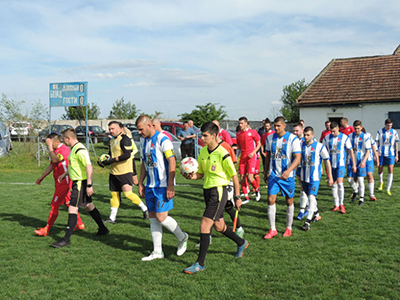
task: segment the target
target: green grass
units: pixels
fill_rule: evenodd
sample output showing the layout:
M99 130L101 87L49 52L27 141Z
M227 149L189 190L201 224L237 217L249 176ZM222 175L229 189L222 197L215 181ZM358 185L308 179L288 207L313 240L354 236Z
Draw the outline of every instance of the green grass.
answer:
M250 243L242 259L233 259L237 248L234 243L215 231L206 260L206 271L195 275L182 274L183 269L195 262L199 250L195 246L199 239L199 224L204 208L201 181L187 181L178 174L174 207L170 214L190 236L187 252L181 257L176 256L177 241L173 235L164 229L163 244L165 259L142 263L141 258L152 251L152 243L148 221L143 221L141 210L124 197L118 215L117 224L108 226L111 232L108 236L96 238L97 225L83 209L80 213L87 229L73 234L70 246L60 249L51 248L50 244L64 235L68 212L62 206L58 219L47 237L34 236L34 230L45 225L50 209L50 203L54 189L51 175L39 186L33 184L47 166L43 162L39 168L28 147L14 143L16 150L6 157L0 158L0 267L0 299L273 299L396 299L400 298L399 253L399 213L400 171L396 166L391 197L382 192L376 191L377 203L367 201L363 207L347 202L347 213L343 215L329 211L334 206L329 187L321 185L318 203L322 217L321 222L313 223L309 232L301 231L302 221L294 221L292 238L285 238L281 236L285 228L286 217L284 199L278 196L277 205L277 228L281 235L268 241L262 240L269 227L267 218L266 189L262 188L262 200L258 202L252 201L241 209L240 215L245 231L245 237ZM105 219L110 213L107 170L94 166L94 202ZM96 145L97 154L107 152L105 147ZM295 216L298 212L298 194L295 203ZM346 182L346 198L351 193Z

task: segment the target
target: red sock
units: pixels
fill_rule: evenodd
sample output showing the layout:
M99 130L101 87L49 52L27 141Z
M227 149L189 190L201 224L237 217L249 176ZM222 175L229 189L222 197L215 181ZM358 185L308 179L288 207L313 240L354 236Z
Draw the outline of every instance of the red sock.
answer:
M248 194L248 190L247 183L242 181L241 184L241 186L243 194Z
M257 191L259 187L256 179L252 181L251 184L254 188L256 191Z
M258 176L256 176L255 179L256 180L258 189L259 189L260 185L260 177Z
M46 226L48 227L48 231L50 230L58 216L59 212L59 204L57 203L52 202L51 205L51 212L50 210L48 221Z

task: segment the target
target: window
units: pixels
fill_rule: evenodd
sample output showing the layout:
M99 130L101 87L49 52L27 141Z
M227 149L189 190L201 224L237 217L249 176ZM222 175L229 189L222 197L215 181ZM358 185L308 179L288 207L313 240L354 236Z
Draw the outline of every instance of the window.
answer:
M389 112L388 114L388 118L390 118L393 122L393 128L398 129L400 129L400 112Z

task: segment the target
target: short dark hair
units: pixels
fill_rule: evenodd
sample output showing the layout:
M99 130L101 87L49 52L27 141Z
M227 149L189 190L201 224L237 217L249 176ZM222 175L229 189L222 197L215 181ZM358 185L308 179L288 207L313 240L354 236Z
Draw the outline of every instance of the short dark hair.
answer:
M330 122L332 121L328 120L326 122L325 120L325 125L328 123L332 123Z
M284 118L281 116L277 117L276 117L274 121L274 123L280 122L285 124L286 123Z
M239 121L246 121L246 123L248 123L248 119L245 117L243 116L239 118Z
M309 126L306 126L304 130L304 132L310 132L310 130L313 134L314 132L314 131L313 127Z
M62 136L64 136L71 137L76 139L77 137L77 136L76 132L74 128L68 128L63 131L62 132Z
M333 121L334 122L331 122L330 128L332 129L340 126L339 125L337 122Z
M385 120L385 125L388 124L393 124L393 121L389 118Z
M358 120L355 120L353 123L353 127L360 126L362 126L362 121Z
M301 121L297 122L292 126L295 127L299 127L303 128L303 123L302 125Z
M46 137L53 140L61 140L61 138L57 133L53 132L51 133Z
M118 121L111 121L108 123L108 127L109 126L113 124L114 124L118 125L121 129L122 128L124 127L122 123Z
M265 124L270 124L271 126L272 122L269 118L267 118L264 120Z
M219 130L218 126L213 122L209 121L211 122L206 122L206 123L202 125L201 130L202 134L204 132L207 132L211 134L218 134Z

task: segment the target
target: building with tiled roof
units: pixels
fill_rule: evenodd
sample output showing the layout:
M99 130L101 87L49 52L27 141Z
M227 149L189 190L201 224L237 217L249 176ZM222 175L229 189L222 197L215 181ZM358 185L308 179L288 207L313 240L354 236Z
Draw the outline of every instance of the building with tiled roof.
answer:
M297 100L297 104L300 110L300 118L305 120L307 125L313 126L317 134L324 129L325 120L337 121L344 117L348 118L350 126L357 119L361 120L365 128L375 136L376 131L383 127L385 119L390 118L394 121L394 128L400 128L400 45L392 55L387 55L340 59L333 59L310 84Z

